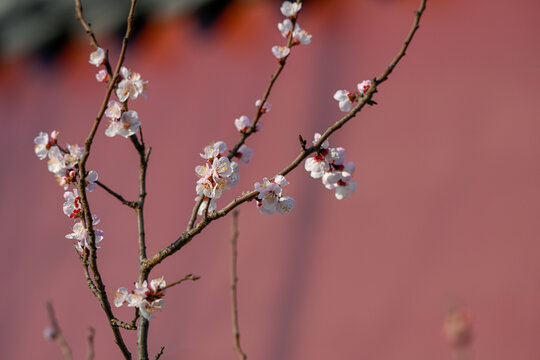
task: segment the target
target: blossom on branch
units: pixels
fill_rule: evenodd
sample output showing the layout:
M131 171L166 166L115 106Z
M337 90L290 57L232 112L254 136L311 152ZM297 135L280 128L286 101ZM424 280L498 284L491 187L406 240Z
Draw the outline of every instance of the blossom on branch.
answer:
M253 150L247 146L243 144L244 145L241 145L237 152L236 156L244 165L248 165L253 155Z
M96 80L99 82L104 82L106 81L108 77L108 72L104 69L102 69L97 72L99 73L96 73Z
M105 132L105 136L112 137L118 135L122 136L126 138L134 134L138 131L141 124L138 118L137 112L133 110L123 112L118 120L112 120L109 125Z
M110 100L108 103L107 108L104 114L104 115L112 120L116 120L120 119L123 110L122 105L122 104L115 100Z
M144 318L148 320L152 319L154 310L162 310L164 303L163 297L166 293L166 283L163 277L156 279L152 280L148 286L147 281L145 281L141 284L137 282L133 291L129 292L127 288L122 287L117 290L114 301L115 306L119 307L126 303L128 307L135 307L139 308L140 313Z
M249 128L251 125L251 123L248 117L244 115L243 115L236 119L235 119L234 123L236 128L239 132L246 132Z
M282 14L286 17L291 18L296 17L302 6L302 3L295 3L297 2L284 1L280 9Z
M44 132L40 132L38 136L34 140L35 145L34 146L34 150L39 159L42 160L47 157L49 151L52 147L56 145L57 139L59 132L55 130L51 134L50 140L48 134Z
M263 113L263 114L268 112L271 110L272 106L270 103L265 102L262 107L261 109L261 113ZM255 101L255 106L258 107L261 105L262 101L263 100L259 99Z
M333 97L334 97L335 100L339 102L339 107L342 112L349 112L352 108L352 103L357 100L355 94L350 92L346 90L337 90Z
M73 232L65 236L66 238L74 240L78 240L76 245L76 249L81 253L83 253L84 249L89 249L89 244L90 238L88 233L88 229L84 225L82 220L81 220L73 225ZM103 231L99 229L95 229L94 226L98 224L101 220L96 215L92 214L92 227L94 232L95 238L95 242L96 248L100 248L96 245L103 240Z
M121 102L125 102L128 98L134 101L140 95L146 96L144 92L148 82L142 80L140 74L135 72L131 72L130 70L123 66L122 66L120 71L120 75L122 79L118 85L116 91L117 96Z
M223 156L226 150L226 144L222 141L218 141L207 145L204 149L204 154L199 155L208 161L203 165L196 166L195 171L199 178L196 185L196 193L200 196L215 199L221 197L223 190L226 190L237 183L239 178L238 171L238 164L230 161L228 157Z
M349 196L351 192L355 192L356 188L356 183L350 180L355 169L354 162L345 163L345 149L341 147L333 148L329 148L329 143L327 140L322 143L320 148L313 157L307 158L304 165L306 171L310 172L311 178L321 178L323 185L330 190L335 190L335 197L339 200ZM320 140L321 136L318 132L314 137L313 144L315 144Z
M288 56L290 52L290 48L282 46L277 46L277 45L272 47L272 52L275 57L279 60L282 60Z
M101 48L98 47L98 49L90 54L89 63L98 67L104 62L105 58L105 51Z
M289 197L282 196L282 188L290 183L282 175L278 175L272 180L268 180L267 178L263 178L263 183L256 182L254 186L255 190L259 192L257 196L257 208L261 213L272 214L276 211L280 212L282 214L292 210L295 200Z
M372 84L371 80L365 80L358 84L357 85L357 86L359 93L361 97L365 95L370 88L371 88Z

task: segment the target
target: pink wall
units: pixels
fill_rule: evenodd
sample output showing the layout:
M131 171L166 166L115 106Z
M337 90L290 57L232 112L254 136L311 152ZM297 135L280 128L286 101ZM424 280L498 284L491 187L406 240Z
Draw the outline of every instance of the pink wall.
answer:
M366 110L331 140L331 145L347 147L347 159L356 162L357 193L341 202L301 168L290 175L286 193L298 200L292 214L260 215L252 203L240 208L240 322L243 344L250 358L264 360L307 359L451 359L451 352L440 335L447 304L458 297L474 312L476 360L539 359L540 318L540 226L537 219L540 209L539 41L539 3L533 0L505 1L430 1L421 28L404 61L376 96L379 105ZM59 347L42 339L42 331L48 324L44 303L50 298L76 358L84 358L87 326L96 327L96 359L120 358L104 316L85 285L80 265L66 235L73 224L61 213L62 191L32 151L32 140L39 131L61 130L61 141L82 144L102 100L104 88L94 80L95 69L86 62L90 49L84 41L70 46L55 65L47 67L31 60L7 64L0 71L0 116L3 125L0 192L2 200L0 223L4 235L0 269L5 276L0 351L5 359L59 359ZM276 4L268 1L232 7L213 31L202 35L188 19L149 25L128 52L126 64L149 80L148 97L129 104L139 112L147 141L153 148L148 180L147 229L149 254L171 243L185 227L195 195L194 167L202 162L198 154L207 143L221 139L232 145L237 137L232 121L241 114L254 116L253 102L262 95L269 76L276 66L269 48L282 40L275 27L280 17ZM283 168L298 152L297 134L309 138L341 117L332 95L337 88L353 88L357 82L380 74L399 48L411 24L416 1L342 1L306 3L299 23L313 34L313 44L295 50L269 101L275 106L264 119L264 130L247 143L256 151L252 164L241 169L241 183L224 197L228 199ZM230 220L223 219L209 227L193 243L151 273L171 281L191 271L202 280L170 289L164 310L151 321L151 353L165 345L165 359L234 359L229 308ZM91 194L92 207L101 218L105 236L100 253L100 265L110 293L136 280L135 215L99 190ZM129 143L122 138L106 139L101 128L88 167L98 170L102 181L131 198L135 198L137 161ZM132 311L119 308L118 317L129 321ZM131 347L134 337L125 334Z

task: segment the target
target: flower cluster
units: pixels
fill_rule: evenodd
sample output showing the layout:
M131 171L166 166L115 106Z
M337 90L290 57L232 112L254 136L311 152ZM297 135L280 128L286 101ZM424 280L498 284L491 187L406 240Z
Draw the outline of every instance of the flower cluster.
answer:
M208 160L204 165L195 167L195 171L200 178L197 182L196 189L197 194L206 198L212 198L216 199L221 197L223 191L235 185L239 181L238 168L238 163L230 161L228 157L223 155L227 148L223 141L218 141L208 145L204 149L204 154L200 154L202 158Z
M122 65L120 72L121 80L116 89L116 94L120 101L124 102L128 99L135 100L140 95L146 98L146 94L144 92L148 82L142 80L140 74L132 71L123 66Z
M247 116L243 115L238 118L234 120L234 124L237 130L242 133L246 133L250 131L251 125L252 127L251 121ZM272 105L266 102L263 105L260 99L255 102L255 105L258 109L260 106L260 114L264 114L270 111L272 107ZM254 131L260 131L262 128L262 123L258 122L257 123Z
M361 98L364 97L368 90L371 88L372 84L371 80L365 80L358 84L357 83L358 92L350 92L347 90L337 90L333 96L336 101L338 101L340 110L343 112L348 112L352 109L352 105Z
M42 160L48 157L48 170L54 174L59 184L67 190L69 184L75 182L77 175L78 165L83 153L83 149L77 145L71 145L67 144L67 149L63 149L57 145L58 131L53 131L50 136L44 132L40 132L38 136L34 139L34 150L39 159ZM95 181L97 181L98 175L96 171L90 171L87 177L87 190L92 191L95 187Z
M290 45L282 46L277 45L272 47L272 53L282 64L290 53L290 47L301 44L306 45L310 44L312 36L306 31L302 29L296 21L297 15L303 5L299 2L284 1L280 9L282 14L286 17L282 22L278 23L278 29L284 38L288 39L291 35L291 40Z
M278 175L272 180L268 180L267 178L263 178L263 183L255 182L255 190L259 192L256 204L258 209L261 213L272 214L276 211L283 214L292 210L296 201L288 196L282 196L282 188L290 183L282 175Z
M141 124L136 111L127 111L127 107L124 103L129 99L133 100L137 99L139 95L146 97L145 90L148 82L143 80L139 73L133 72L124 66L122 66L119 71L120 81L116 86L115 92L120 102L113 100L109 101L105 114L110 119L110 123L105 132L108 137L112 137L119 135L126 138L135 134L138 130ZM89 62L98 67L105 63L106 57L105 51L101 48L91 53ZM96 79L101 82L106 81L109 75L106 69L101 69L96 75Z
M148 286L147 281L145 281L141 284L137 282L134 290L130 292L127 288L122 287L117 290L114 301L115 306L119 307L126 303L128 307L136 307L139 309L140 313L145 319L150 320L153 316L153 312L156 310L162 310L164 303L163 297L166 292L166 283L163 277L156 279L152 280Z
M76 222L73 227L72 233L65 235L66 238L77 241L76 248L80 253L83 253L84 249L88 248L90 238L88 233L88 229L85 225L85 222L83 218L83 210L81 206L81 198L76 188L72 192L67 190L64 194L64 199L63 210L64 214L70 218L75 220ZM95 244L99 243L103 238L103 230L93 228L100 222L99 217L93 214L92 217L92 226L95 236Z
M135 110L123 111L122 104L112 99L108 104L105 114L110 120L109 126L105 131L105 136L112 137L119 135L127 138L133 135L138 131L141 124L138 118L138 114Z
M339 200L349 196L351 191L356 192L356 182L350 181L355 168L354 162L345 163L345 149L340 147L336 148L329 148L329 141L324 141L314 157L306 158L305 165L306 171L310 172L311 177L316 178L321 178L324 186L330 190L335 190L335 197ZM317 132L314 137L314 145L322 136Z

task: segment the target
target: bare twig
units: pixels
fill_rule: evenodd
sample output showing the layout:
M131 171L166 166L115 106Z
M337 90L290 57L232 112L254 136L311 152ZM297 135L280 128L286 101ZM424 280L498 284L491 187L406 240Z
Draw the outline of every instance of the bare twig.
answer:
M232 228L231 245L232 249L231 264L231 292L232 314L233 331L234 347L238 355L241 360L246 360L247 356L241 348L239 326L238 313L237 290L238 277L237 274L237 251L238 229L238 212L236 209L232 214Z
M108 193L117 199L123 204L127 206L132 208L136 208L137 204L137 202L133 201L129 201L127 200L119 194L112 190L101 182L96 180L96 184L102 188Z
M161 356L163 354L164 350L165 347L163 345L160 349L160 350L156 355L154 359L154 360L158 360Z
M89 333L87 338L88 346L88 360L93 360L94 358L94 338L95 332L94 328L90 327L89 328Z
M73 359L71 350L64 337L59 326L55 316L54 309L51 302L47 301L46 305L48 313L51 326L53 331L52 334L52 338L57 341L59 345L65 359L67 360L71 360Z
M181 279L175 282L168 284L162 288L160 289L164 290L179 284L183 282L188 280L195 281L200 279L200 276L195 275L191 274L188 274Z
M279 174L284 176L294 169L311 154L319 149L322 143L332 134L340 128L357 114L363 108L365 104L371 104L373 95L377 92L377 85L385 81L390 73L403 57L419 25L420 19L425 9L426 0L421 0L420 8L415 12L415 17L412 29L409 33L401 49L396 57L379 78L373 79L371 87L360 100L357 106L352 109L350 113L345 116L330 127L325 132L317 142L310 147L302 150L295 160L283 169ZM252 200L258 195L257 191L253 190L242 195L236 198L222 209L209 215L183 234L175 241L148 259L145 264L144 271L149 272L154 267L186 245L211 222L224 216L238 206L244 203Z

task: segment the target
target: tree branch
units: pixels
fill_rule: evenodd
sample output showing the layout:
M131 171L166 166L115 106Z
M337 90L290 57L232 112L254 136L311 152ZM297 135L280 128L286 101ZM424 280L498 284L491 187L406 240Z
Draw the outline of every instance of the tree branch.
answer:
M55 316L54 309L51 302L47 300L46 305L47 309L51 326L53 331L52 334L52 339L56 340L59 345L65 359L67 360L71 360L73 359L71 350L64 337L59 326Z
M105 289L105 285L100 274L97 262L97 253L95 233L92 226L92 215L87 197L85 186L86 182L86 170L85 166L90 154L91 146L113 90L119 77L119 73L123 63L127 46L132 29L136 0L131 0L131 4L128 16L126 32L123 39L120 55L113 75L111 81L108 86L103 102L90 133L86 140L83 154L79 163L79 179L78 186L83 212L83 219L88 233L89 267L93 274L95 287L98 289L98 299L110 323L115 318ZM125 359L131 359L131 354L125 344L119 329L111 324L111 328L113 332L115 340ZM82 8L80 0L75 0L77 11L84 28L88 31L89 27L82 17Z
M238 278L237 275L237 251L238 229L238 212L236 209L232 215L232 228L231 245L232 249L231 264L231 297L232 313L233 331L234 347L238 355L241 360L246 360L247 356L242 349L240 342L240 338L238 314L237 289Z
M123 204L127 206L132 208L136 208L137 204L137 202L133 201L129 201L127 200L119 194L115 192L105 185L99 181L96 181L96 184L106 191L108 193L117 199Z
M94 338L95 332L94 328L90 327L89 329L89 333L87 338L88 346L88 360L93 360L94 358Z
M359 112L367 104L371 104L373 95L377 92L377 85L385 81L403 57L419 26L420 19L425 9L426 0L421 0L420 8L415 12L415 17L413 25L401 49L396 57L390 64L379 78L373 79L372 85L363 97L361 97L358 104L349 113L326 130L319 140L309 148L303 148L298 156L280 172L276 175L285 175L289 173L311 154L318 150L323 142L331 135L343 126ZM154 267L189 243L195 235L199 234L208 224L226 215L235 208L244 203L252 200L258 195L258 191L252 190L236 198L222 209L210 214L196 225L184 233L174 242L151 257L145 262L144 271L149 272Z

